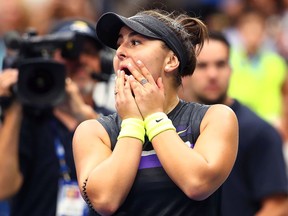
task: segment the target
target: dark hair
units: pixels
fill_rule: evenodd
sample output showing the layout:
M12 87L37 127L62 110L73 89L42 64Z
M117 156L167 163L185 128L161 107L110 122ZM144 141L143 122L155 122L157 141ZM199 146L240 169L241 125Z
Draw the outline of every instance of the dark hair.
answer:
M182 71L176 76L177 80L177 86L181 85L181 77L192 75L195 69L196 65L196 57L200 52L203 46L204 41L208 38L208 31L206 26L200 19L192 17L184 13L169 12L157 9L152 10L148 10L139 12L136 15L146 14L155 17L169 27L176 35L180 40L185 48L188 55L188 60Z
M219 41L225 44L228 48L230 51L230 44L226 37L224 33L219 31L209 31L209 35L208 33L209 39L210 39Z

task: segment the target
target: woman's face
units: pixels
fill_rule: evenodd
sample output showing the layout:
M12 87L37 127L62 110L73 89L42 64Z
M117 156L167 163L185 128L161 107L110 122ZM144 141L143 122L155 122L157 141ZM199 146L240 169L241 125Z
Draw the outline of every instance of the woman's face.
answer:
M153 75L154 79L158 78L164 70L164 68L169 58L168 53L172 51L165 47L162 41L148 38L137 33L133 31L130 28L123 26L120 31L117 43L117 49L116 54L114 58L114 70L117 71L120 69L125 71L126 74L130 75L130 71L126 70L128 63L131 63L132 65L136 65L136 61L139 60L143 62L143 63L150 72Z

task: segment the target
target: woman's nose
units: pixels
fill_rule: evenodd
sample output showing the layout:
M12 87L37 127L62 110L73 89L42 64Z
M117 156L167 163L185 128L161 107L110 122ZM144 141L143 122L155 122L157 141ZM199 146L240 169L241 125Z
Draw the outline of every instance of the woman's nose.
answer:
M121 45L117 48L116 53L116 57L117 55L118 59L123 60L127 57L127 52L125 48L123 48L125 47Z

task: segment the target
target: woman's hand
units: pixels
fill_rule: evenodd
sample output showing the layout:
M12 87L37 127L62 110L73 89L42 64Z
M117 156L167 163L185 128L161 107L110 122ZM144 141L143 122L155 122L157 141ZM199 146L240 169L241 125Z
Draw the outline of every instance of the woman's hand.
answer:
M143 119L141 114L139 110L134 97L132 91L129 80L129 78L125 73L123 70L119 70L118 72L117 70L117 75L115 85L115 103L116 109L119 115L122 119L130 118L134 118Z
M161 77L157 78L156 82L151 74L142 62L139 59L136 63L137 67L132 64L128 64L128 68L130 72L134 75L129 77L129 81L133 92L135 96L135 100L142 115L144 119L149 115L156 112L163 112L164 108L165 95L164 92L164 86Z

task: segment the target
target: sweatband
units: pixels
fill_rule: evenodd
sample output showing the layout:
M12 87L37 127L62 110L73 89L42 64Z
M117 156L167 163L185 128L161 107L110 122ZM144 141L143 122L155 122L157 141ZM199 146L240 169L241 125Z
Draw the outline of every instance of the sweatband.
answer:
M151 140L157 135L167 130L176 130L172 123L172 122L165 113L161 112L157 112L157 113L152 114L145 118L144 123L146 131L149 141L153 141Z
M144 121L136 118L126 118L128 119L124 119L121 124L121 129L117 139L118 140L121 138L125 137L129 137L136 138L142 141L142 143L144 143L145 131L144 125Z

